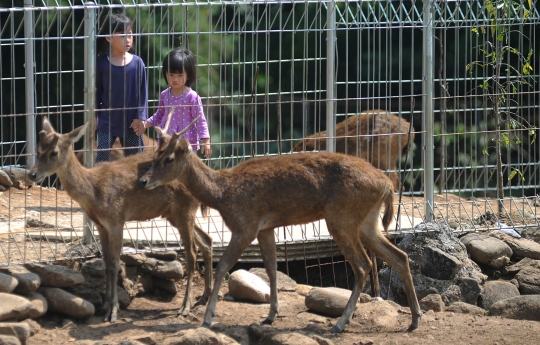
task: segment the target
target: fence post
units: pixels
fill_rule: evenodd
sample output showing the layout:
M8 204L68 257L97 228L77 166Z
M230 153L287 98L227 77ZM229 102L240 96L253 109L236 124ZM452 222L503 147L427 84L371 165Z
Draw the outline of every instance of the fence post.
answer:
M335 94L334 89L335 91L335 43L336 39L335 24L335 1L333 0L327 3L327 39L326 46L327 50L326 77L326 128L327 133L326 146L327 152L335 152Z
M34 24L33 7L33 0L25 0L24 3L25 10L24 25L24 33L26 42L25 47L25 88L26 110L26 151L27 155L25 164L28 169L32 167L35 163L36 145L36 134L35 111L35 94L34 71L35 67L34 54L34 35L33 28Z
M434 61L433 38L434 33L433 26L433 13L434 11L433 0L424 0L423 20L424 24L423 37L423 98L422 102L423 130L423 157L424 179L425 217L426 223L434 219L433 205L434 201L434 141L433 137L434 133L433 120L434 112L433 102L434 92Z
M93 167L94 146L95 110L95 75L96 53L96 16L95 12L97 7L93 1L85 1L84 30L85 41L84 50L84 111L85 123L88 123L86 135L84 137L84 162L87 167ZM91 221L85 213L83 217L83 235L85 244L92 244L92 226Z

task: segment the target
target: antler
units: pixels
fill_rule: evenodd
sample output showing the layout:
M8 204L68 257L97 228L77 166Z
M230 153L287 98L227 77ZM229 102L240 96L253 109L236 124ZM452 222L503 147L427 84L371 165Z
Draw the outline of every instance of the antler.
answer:
M192 122L181 131L177 133L178 136L182 135L188 131L186 130L190 130L189 129L194 123L198 121L201 116L202 115L198 115Z

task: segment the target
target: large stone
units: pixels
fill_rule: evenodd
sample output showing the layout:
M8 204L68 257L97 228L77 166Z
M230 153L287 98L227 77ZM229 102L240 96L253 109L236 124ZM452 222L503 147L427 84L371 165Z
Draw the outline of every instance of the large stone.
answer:
M353 320L359 323L369 326L383 329L391 331L395 331L403 327L399 322L399 314L409 312L394 302L386 300L380 301L375 301L360 304L354 313Z
M124 262L127 266L142 266L147 259L144 253L138 253L136 254L123 254L120 256L120 260Z
M264 345L320 345L317 341L305 335L295 332L283 332L281 333L269 334L265 336L257 342L257 344Z
M84 283L84 278L81 272L73 270L63 266L57 265L46 265L35 263L29 263L31 264L26 264L26 268L39 276L41 281L41 286L56 287L69 287L77 285Z
M505 267L502 273L505 275L514 275L518 273L523 268L531 266L532 267L536 267L540 269L540 260L536 260L528 258L524 258L516 263Z
M485 310L477 306L468 303L462 302L455 302L451 304L446 308L446 312L450 312L466 314L485 316Z
M7 323L0 323L0 334L7 336L13 336L19 339L22 345L26 344L27 340L31 335L31 329L29 324L23 322L19 323L5 322Z
M6 274L0 273L0 292L11 293L16 287L18 283L18 281L15 277Z
M0 321L6 320L14 318L18 318L27 314L31 307L31 302L27 299L23 297L11 294L4 293L0 293Z
M291 278L285 274L277 270L276 280L277 286L278 291L296 291L298 284ZM268 284L271 284L265 268L252 268L248 271L258 276L262 279Z
M270 288L266 282L265 282L259 277L245 270L241 269L233 272L230 276L228 281L229 295L238 300L244 300L262 303L266 303L270 302Z
M527 266L522 269L516 274L515 278L519 284L519 291L525 295L540 294L540 268L533 266Z
M510 283L506 281L489 281L484 284L483 289L483 293L480 295L479 306L487 310L489 310L493 304L501 300L518 296L521 294L514 284Z
M522 258L540 259L540 244L532 240L524 238L517 238L507 235L500 235L501 239L512 249L514 256Z
M177 260L178 256L178 252L171 250L168 250L164 251L155 251L146 253L146 257L151 257L159 260L168 261L173 261Z
M23 295L27 295L34 291L39 287L41 282L39 276L25 268L24 266L20 265L11 265L6 267L0 267L0 272L11 275L17 279L19 283L14 290L15 293Z
M454 278L454 277L463 266L462 262L452 255L448 254L437 248L427 247L424 250L424 260L421 269L421 273L428 277L441 280L449 280Z
M21 344L20 340L16 337L14 336L0 335L0 345L21 345Z
M480 295L482 292L482 286L477 280L469 278L463 278L459 283L461 294L461 299L462 301L470 304L477 305Z
M238 344L237 342L225 335L213 332L213 331L207 328L201 327L197 327L199 328L194 328L177 332L168 337L163 341L162 345L229 345Z
M502 300L495 303L491 306L490 315L502 316L506 318L527 320L540 321L540 295L524 295Z
M59 288L49 287L40 287L39 292L44 296L47 301L49 310L52 311L62 313L77 319L85 319L94 315L95 309L91 303L85 300Z
M157 277L165 279L177 280L181 279L184 275L182 264L178 261L163 261L152 258L148 258L141 267L143 271Z
M308 309L327 316L337 317L342 315L345 309L346 305L350 298L352 291L346 289L330 287L328 288L323 288L313 287L305 298L305 304Z
M460 238L461 242L464 243L473 260L479 263L487 265L494 268L500 268L505 266L509 261L513 254L512 249L503 241L492 236L476 233L470 233Z
M421 309L425 311L433 310L435 312L440 312L444 311L445 304L444 303L440 295L436 294L431 294L421 299L419 302Z
M156 277L154 277L153 280L153 287L164 291L170 294L176 295L177 291L176 285L173 281Z

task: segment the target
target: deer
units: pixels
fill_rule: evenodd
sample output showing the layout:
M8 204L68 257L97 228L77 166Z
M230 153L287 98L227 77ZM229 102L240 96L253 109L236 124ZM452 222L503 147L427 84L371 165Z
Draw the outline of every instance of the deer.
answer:
M44 116L37 146L36 162L29 172L28 177L31 181L40 182L46 177L56 173L67 194L78 203L97 228L106 269L106 291L103 305L95 314L105 316L104 321L113 323L117 320L119 308L116 287L123 236L123 229L125 221L143 221L161 216L169 221L179 232L184 247L187 270L187 283L183 302L177 314L187 316L193 307L206 304L212 288L212 238L194 223L199 206L204 216L207 212L207 207L200 204L179 181L172 181L152 190L142 188L137 181L151 166L153 159L153 152L149 150L111 162L102 162L91 169L82 166L74 154L73 146L85 133L88 123L76 128L67 134L56 133L49 120ZM196 268L196 246L201 250L205 266L205 285L202 297L193 305L191 301L193 275Z
M414 129L411 128L410 141L408 135L411 124L405 120L384 110L368 110L357 115L351 116L336 125L335 130L336 141L335 146L335 152L348 154L366 159L375 167L388 172L394 186L394 191L398 192L400 188L400 181L397 171L396 161L402 157L406 157L411 146L407 144L414 142ZM304 138L293 147L293 152L326 150L326 143L327 131L322 131Z
M386 261L397 271L404 283L412 318L408 331L416 330L422 315L415 291L407 254L392 244L382 233L379 224L383 203L385 206L381 224L386 232L394 216L393 199L394 195L392 182L387 176L364 159L339 153L311 152L253 158L228 169L213 170L196 155L183 135L187 129L170 135L159 131L160 137L152 166L140 179L140 184L150 191L174 180L181 181L192 195L206 205L217 210L231 233L231 239L218 263L214 273L214 286L206 308L203 327L210 327L214 314L222 280L251 242L257 239L270 284L270 311L263 324L272 324L279 311L278 305L276 276L277 262L274 229L278 227L302 224L325 219L329 232L350 264L354 273L354 285L350 298L342 315L330 331L335 333L343 331L345 325L349 323L372 264L364 246Z

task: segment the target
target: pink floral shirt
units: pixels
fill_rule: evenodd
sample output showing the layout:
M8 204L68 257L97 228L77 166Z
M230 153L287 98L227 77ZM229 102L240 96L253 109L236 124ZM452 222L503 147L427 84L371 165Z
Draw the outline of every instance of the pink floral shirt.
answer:
M167 133L171 135L175 132L179 132L187 126L199 115L202 115L199 119L184 135L187 140L191 143L194 150L199 150L199 140L207 138L210 138L207 122L203 110L201 98L194 90L190 89L180 96L173 96L170 92L170 88L166 88L160 95L159 107L155 114L147 120L153 126L157 126L163 129L165 126L171 109L175 106Z

